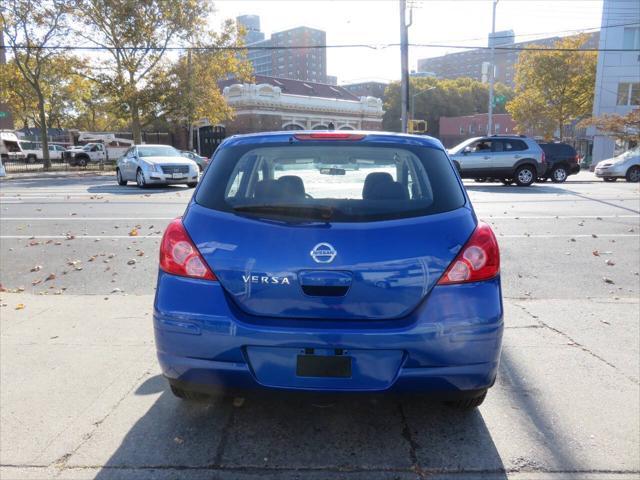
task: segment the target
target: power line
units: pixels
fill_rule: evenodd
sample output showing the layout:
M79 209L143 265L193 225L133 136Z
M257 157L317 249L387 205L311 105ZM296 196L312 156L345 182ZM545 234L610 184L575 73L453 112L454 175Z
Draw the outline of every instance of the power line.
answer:
M304 45L245 47L237 46L204 46L200 47L192 46L146 47L137 47L73 46L69 45L51 46L37 46L19 45L2 47L6 50L50 50L73 51L137 51L141 50L150 51L197 51L201 52L214 51L248 51L265 50L269 51L282 50L303 50L365 48L375 50L382 50L394 47L399 47L400 43L388 43L386 44L345 44L323 45ZM519 47L502 45L493 47L495 50L510 51L554 51L577 52L640 52L640 49L616 48L568 48L525 46ZM491 50L490 46L477 46L430 43L410 43L408 47L461 49L470 50Z

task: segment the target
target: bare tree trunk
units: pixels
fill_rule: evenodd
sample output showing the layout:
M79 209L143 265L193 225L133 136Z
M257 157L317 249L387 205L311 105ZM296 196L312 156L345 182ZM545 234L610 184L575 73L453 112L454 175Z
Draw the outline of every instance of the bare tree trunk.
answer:
M41 92L37 92L38 98L38 103L40 122L41 138L43 153L43 161L45 170L49 170L51 167L51 163L48 146L48 132L46 116L45 109L45 102L44 97Z
M139 108L138 103L138 94L136 86L133 72L129 72L130 81L129 88L130 86L130 91L131 125L133 137L135 144L141 144L142 142Z

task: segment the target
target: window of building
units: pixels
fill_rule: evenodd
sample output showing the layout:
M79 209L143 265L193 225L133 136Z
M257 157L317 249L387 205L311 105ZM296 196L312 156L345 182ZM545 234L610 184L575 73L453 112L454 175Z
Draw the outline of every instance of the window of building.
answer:
M623 49L640 49L640 27L625 27L623 35Z
M459 130L460 135L464 135L465 131L463 126L461 126L460 125Z
M501 124L497 123L495 125L495 133L499 133L500 131L500 125Z
M621 82L618 84L617 99L616 104L620 106L633 105L640 105L640 82Z

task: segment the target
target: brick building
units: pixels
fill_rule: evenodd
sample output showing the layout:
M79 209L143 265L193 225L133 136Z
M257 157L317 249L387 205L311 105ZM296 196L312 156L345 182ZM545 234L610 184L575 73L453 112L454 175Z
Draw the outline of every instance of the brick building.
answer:
M303 26L279 32L273 33L269 39L263 39L264 35L260 30L260 18L255 15L244 15L237 18L238 23L242 24L247 31L246 38L248 60L252 63L255 74L323 83L331 83L327 76L326 33L324 31ZM302 48L287 48L289 47L304 47Z
M486 82L488 78L491 53L489 49L471 49L465 51L453 53L441 56L422 59L418 59L418 72L430 72L439 78L453 79L463 77L467 77ZM521 51L500 49L502 47L511 47L521 49L531 45L551 46L561 37L553 37L524 42L514 43L514 31L496 32L496 36L489 38L489 44L494 43L496 47L495 52L495 63L496 81L514 87L515 68ZM599 31L590 34L589 40L585 43L585 48L598 48Z
M488 114L484 113L472 115L453 117L440 117L439 122L439 138L445 147L449 148L459 143L468 138L486 135L488 126ZM509 114L493 114L494 129L496 134L516 134L516 125Z
M267 131L314 129L325 129L333 127L337 130L380 130L383 116L382 101L374 97L358 97L341 87L327 84L256 75L256 84L238 84L234 79L221 82L224 98L235 111L235 117L224 124L227 135Z

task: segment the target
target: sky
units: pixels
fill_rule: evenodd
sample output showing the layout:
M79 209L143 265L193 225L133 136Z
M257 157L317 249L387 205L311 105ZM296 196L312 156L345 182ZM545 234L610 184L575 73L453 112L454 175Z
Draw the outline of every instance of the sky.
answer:
M386 44L399 42L399 1L394 0L214 0L216 10L209 22L214 29L225 19L244 14L258 14L261 18L261 30L267 34L299 26L308 26L326 31L328 44L364 44L377 46L376 49L361 48L329 49L327 53L327 73L338 77L339 84L370 80L391 81L400 78L400 60L399 47L381 48ZM518 42L557 35L567 35L577 30L599 28L601 19L602 0L499 0L496 12L496 31L513 29ZM407 0L414 4L412 25L409 31L409 43L486 46L488 34L491 30L492 0ZM451 53L462 50L448 48L412 47L409 53L411 70L416 69L418 59Z

